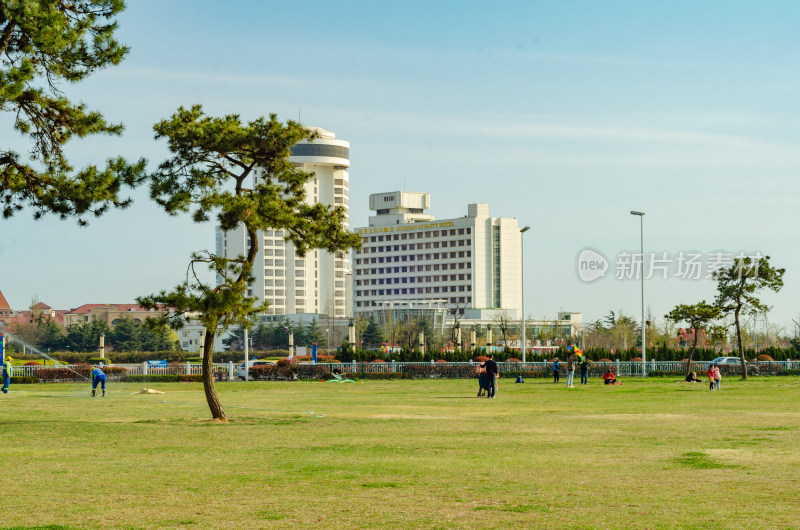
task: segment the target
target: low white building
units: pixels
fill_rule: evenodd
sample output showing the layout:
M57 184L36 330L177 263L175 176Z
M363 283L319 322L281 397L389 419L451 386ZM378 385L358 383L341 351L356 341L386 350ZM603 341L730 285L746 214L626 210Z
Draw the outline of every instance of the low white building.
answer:
M462 314L469 309L503 309L514 319L521 317L521 234L517 218L491 217L487 204L470 204L464 217L438 221L424 211L431 206L429 193L397 192L370 195L370 208L376 212L369 220L369 226L354 229L362 237L363 245L353 255L353 310L355 315L372 312L378 308L400 302L429 302L446 307L447 311Z

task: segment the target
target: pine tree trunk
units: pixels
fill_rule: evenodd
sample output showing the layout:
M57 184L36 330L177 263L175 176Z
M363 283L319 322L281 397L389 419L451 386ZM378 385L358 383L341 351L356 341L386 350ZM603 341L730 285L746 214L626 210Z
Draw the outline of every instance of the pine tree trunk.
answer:
M737 307L735 311L735 323L737 335L737 342L738 350L742 367L742 377L745 381L748 378L746 361L744 355L742 344L741 331L739 319L739 308Z
M691 372L691 370L693 355L696 350L697 346L697 340L698 336L696 328L694 331L694 340L692 348L690 348L688 357L687 366L687 377Z
M220 401L214 384L213 363L213 347L216 329L206 329L203 352L203 368L202 379L207 402L214 421L216 422L227 423L228 419Z

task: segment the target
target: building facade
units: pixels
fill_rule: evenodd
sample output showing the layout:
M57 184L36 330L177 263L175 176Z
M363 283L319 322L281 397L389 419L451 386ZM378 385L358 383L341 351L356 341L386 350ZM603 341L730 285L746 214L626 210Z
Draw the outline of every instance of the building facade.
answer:
M317 249L308 251L304 257L297 256L293 244L284 239L286 234L280 230L263 230L258 233L259 249L248 294L268 302L267 315L287 315L299 313L320 313L340 317L348 316L350 305L347 284L350 267L348 252L332 253ZM335 134L318 128L312 128L320 135L312 141L298 143L293 147L290 159L298 168L315 175L306 185L307 201L311 204L320 203L333 206L341 206L345 211L345 228L349 227L349 142L335 138ZM226 233L217 228L217 255L232 257L244 254L246 234L243 227Z
M491 217L487 204L470 204L464 217L436 221L433 215L424 213L431 206L428 193L392 192L370 195L370 208L376 212L369 219L369 226L354 230L362 237L363 247L355 251L353 258L353 310L355 314L374 313L381 308L409 301L424 302L461 314L470 309L505 309L513 319L521 317L521 232L516 218Z

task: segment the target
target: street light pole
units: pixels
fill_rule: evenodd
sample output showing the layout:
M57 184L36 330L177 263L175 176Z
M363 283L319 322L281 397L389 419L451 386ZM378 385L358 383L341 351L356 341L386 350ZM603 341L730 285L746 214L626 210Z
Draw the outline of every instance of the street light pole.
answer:
M646 336L645 332L646 328L645 313L644 280L644 263L643 240L643 219L645 212L631 211L631 215L639 216L640 220L640 240L641 268L640 272L641 278L641 327L642 359L642 377L646 377L647 373L646 364Z
M524 233L530 229L530 226L526 226L520 229L521 239L521 260L520 258L521 266L521 298L522 320L522 343L521 347L522 351L522 362L526 363L526 327L524 305Z
M244 326L244 334L243 332L244 344L243 350L244 356L244 366L245 376L244 380L249 382L249 356L248 341L249 339L247 326ZM242 222L243 234L243 256L247 256L249 252L248 245L248 237L247 226Z

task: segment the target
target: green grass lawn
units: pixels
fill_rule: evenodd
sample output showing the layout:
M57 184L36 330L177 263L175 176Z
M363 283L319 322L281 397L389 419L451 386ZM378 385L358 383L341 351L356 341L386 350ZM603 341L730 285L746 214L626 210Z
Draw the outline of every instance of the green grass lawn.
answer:
M232 422L227 425L211 424L200 383L111 384L106 398L89 398L89 384L15 385L8 395L0 395L2 528L251 528L311 526L349 528L402 527L430 528L579 527L798 528L800 517L800 377L772 377L742 381L725 377L721 392L709 392L707 384L687 384L673 379L625 380L623 386L607 387L598 380L572 390L540 379L521 385L503 379L496 400L476 399L477 381L379 381L354 384L292 383L225 383L217 385ZM143 386L165 390L163 395L131 394Z

